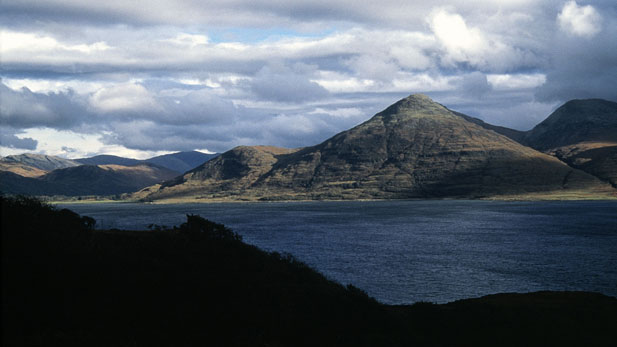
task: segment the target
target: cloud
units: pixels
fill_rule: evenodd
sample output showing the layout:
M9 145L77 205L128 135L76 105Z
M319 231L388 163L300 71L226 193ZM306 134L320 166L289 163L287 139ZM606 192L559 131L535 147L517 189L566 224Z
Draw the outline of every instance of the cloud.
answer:
M282 65L271 64L262 68L249 83L251 91L260 99L284 102L300 102L320 99L328 96L328 91L320 85L310 80L310 75L314 72L315 67L302 64L296 64L292 68Z
M159 111L160 107L149 92L142 86L138 84L128 83L130 84L122 84L98 90L89 98L89 104L98 111L103 113L120 112L138 112L136 113L146 112Z
M574 1L569 1L564 6L558 15L557 19L561 29L570 34L582 37L593 37L601 31L602 25L602 17L593 6L589 5L584 6L580 6Z
M16 91L0 82L0 120L3 125L18 128L26 128L42 126L47 126L62 129L67 129L81 124L90 114L86 106L82 97L76 94L71 90L64 92L35 93L26 88Z
M38 141L32 138L28 137L23 137L21 138L17 136L15 130L2 126L0 128L0 146L3 147L20 149L29 150L36 150L38 143Z
M428 19L430 28L439 44L442 52L437 55L442 66L446 68L454 68L469 69L469 67L483 71L491 71L495 72L512 70L527 65L533 58L527 47L513 48L505 42L509 37L487 32L478 27L468 25L465 19L459 13L452 13L445 9L441 8L433 11Z
M488 83L487 76L480 72L476 71L469 74L462 76L457 82L457 87L464 95L478 99L483 97L486 94L492 90L492 85Z
M607 16L605 28L592 37L582 37L567 35L560 35L555 37L546 53L550 60L545 69L546 83L538 87L535 94L539 101L559 101L564 102L571 99L594 98L602 98L617 101L617 47L617 11L607 12L613 16Z
M5 0L0 3L1 56L0 122L14 130L14 136L38 141L38 151L61 146L49 139L62 135L62 146L90 152L109 150L127 153L203 148L219 152L240 144L267 144L295 147L313 144L361 122L402 97L418 92L428 93L440 103L497 124L530 128L558 103L574 98L599 97L616 100L617 68L617 5L611 0L595 0L592 6L559 0L465 1L461 0L360 2L349 0L248 1L240 0L184 1L130 1L110 0L104 4L72 0ZM82 143L78 136L84 136L90 140Z
M488 43L486 39L480 30L476 28L469 28L460 14L452 14L442 9L435 12L430 21L431 28L439 41L444 47L448 55L448 58L455 62L460 62L477 59L487 49Z

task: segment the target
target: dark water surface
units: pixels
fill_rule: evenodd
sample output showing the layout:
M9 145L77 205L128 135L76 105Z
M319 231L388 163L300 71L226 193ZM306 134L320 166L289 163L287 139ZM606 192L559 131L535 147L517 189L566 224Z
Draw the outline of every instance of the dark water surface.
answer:
M441 303L500 292L524 292L542 290L586 290L617 296L617 202L578 201L574 202L415 201L373 201L367 202L227 203L156 205L116 203L59 205L97 219L97 228L144 229L151 223L169 226L178 225L185 221L185 213L193 213L226 225L243 236L244 241L269 251L288 252L332 279L344 284L351 283L384 303L397 304L425 301Z

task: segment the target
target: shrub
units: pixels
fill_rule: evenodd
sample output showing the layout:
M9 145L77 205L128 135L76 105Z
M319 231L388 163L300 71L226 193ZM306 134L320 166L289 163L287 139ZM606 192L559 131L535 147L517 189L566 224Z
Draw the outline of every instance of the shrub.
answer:
M187 222L180 225L179 230L180 232L185 233L191 236L209 239L223 240L238 241L242 240L242 236L234 232L222 224L216 223L206 219L198 215L187 214Z

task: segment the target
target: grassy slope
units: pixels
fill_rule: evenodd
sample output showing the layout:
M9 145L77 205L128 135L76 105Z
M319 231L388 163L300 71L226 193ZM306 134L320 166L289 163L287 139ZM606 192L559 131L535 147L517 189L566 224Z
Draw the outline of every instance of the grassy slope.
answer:
M82 346L180 346L203 345L291 346L480 345L608 344L617 338L617 333L611 329L617 322L617 299L590 293L543 293L493 296L441 305L386 306L378 303L353 287L344 287L331 281L289 256L267 253L241 242L235 234L222 226L193 217L179 229L164 231L92 231L87 220L67 210L56 211L34 200L2 198L2 310L3 346L43 345Z

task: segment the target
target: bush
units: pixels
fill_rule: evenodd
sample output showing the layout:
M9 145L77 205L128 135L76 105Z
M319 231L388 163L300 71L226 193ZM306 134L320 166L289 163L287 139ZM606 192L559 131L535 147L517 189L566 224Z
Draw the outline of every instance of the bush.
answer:
M180 232L185 233L191 236L196 237L219 240L239 241L243 240L241 236L222 224L216 223L206 219L198 215L187 214L187 222L180 225L179 230Z

